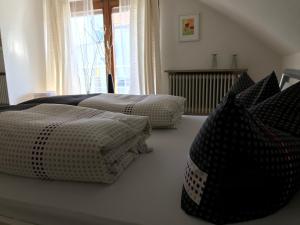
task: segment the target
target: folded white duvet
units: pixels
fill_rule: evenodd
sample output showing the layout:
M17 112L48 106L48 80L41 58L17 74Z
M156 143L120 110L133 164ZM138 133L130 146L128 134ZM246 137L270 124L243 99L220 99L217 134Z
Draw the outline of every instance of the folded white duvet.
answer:
M141 153L149 151L144 141L149 135L151 130L148 118L140 116L133 116L87 108L67 105L46 104L42 104L35 107L21 111L9 111L0 113L0 171L10 174L43 179L66 180L110 183L114 182L129 164Z
M88 98L84 100L78 104L80 106L115 112L117 112L134 115L148 116L152 127L155 128L174 128L184 112L185 98L177 96L165 95L133 95L111 94L101 94L96 96Z

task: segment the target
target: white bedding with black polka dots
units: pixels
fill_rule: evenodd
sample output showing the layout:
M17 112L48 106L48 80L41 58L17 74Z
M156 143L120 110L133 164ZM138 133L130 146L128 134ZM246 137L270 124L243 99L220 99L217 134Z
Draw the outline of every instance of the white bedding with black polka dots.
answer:
M151 130L148 117L139 116L133 116L87 108L67 105L47 104L42 104L35 107L21 111L0 112L0 171L5 173L49 180L63 180L110 183L114 182L129 164L141 153L149 151L145 143L145 139L150 135Z
M111 94L101 94L96 96L86 99L79 103L79 106L88 107L97 109L134 115L148 116L152 127L155 128L174 128L184 112L185 98L177 96L165 95L133 95Z
M184 187L186 191L191 198L195 203L199 205L200 203L203 192L207 178L208 174L199 169L195 163L191 160L189 156L188 157L187 164L185 172L184 181Z

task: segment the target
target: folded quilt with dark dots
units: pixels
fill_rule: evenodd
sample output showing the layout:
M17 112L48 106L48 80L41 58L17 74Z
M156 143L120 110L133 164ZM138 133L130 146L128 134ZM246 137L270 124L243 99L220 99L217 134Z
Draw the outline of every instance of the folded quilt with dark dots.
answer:
M22 110L5 111L0 113L0 171L5 173L48 180L59 180L112 183L117 179L131 162L142 153L149 151L145 143L145 139L150 135L151 129L148 117L128 115L69 105L45 104L39 105Z

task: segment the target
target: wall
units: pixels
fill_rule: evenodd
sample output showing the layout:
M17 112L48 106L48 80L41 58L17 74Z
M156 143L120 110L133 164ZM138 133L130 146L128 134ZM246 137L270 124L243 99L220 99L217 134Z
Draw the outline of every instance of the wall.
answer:
M279 0L198 0L229 17L253 33L267 44L278 51L282 54L287 55L295 53L300 51L300 31L299 27L300 13L299 15L300 4L300 0L289 0L285 1Z
M280 75L281 71L282 56L279 53L273 50L247 30L227 17L219 13L203 4L198 0L160 0L161 18L161 46L162 70L171 69L205 69L211 67L211 54L216 52L219 56L218 61L219 68L229 68L231 64L231 54L238 54L239 67L244 68L248 68L249 73L254 80L258 80L275 69ZM197 14L200 13L200 41L192 42L179 42L178 37L178 25L179 15ZM162 84L163 93L167 93L168 87L167 75L164 73Z
M275 68L281 74L282 62L282 58L279 53L275 52L245 29L227 17L202 4L199 0L160 0L161 16L161 46L162 70L171 69L194 69L209 68L211 65L211 53L218 53L219 57L218 60L219 68L229 68L231 60L231 55L237 53L240 67L249 68L249 73L254 80L258 80ZM2 35L3 47L8 84L10 103L14 104L30 98L34 92L45 92L45 73L43 29L42 0L0 0L0 28ZM201 34L200 41L183 43L178 41L178 19L179 15L191 14L200 13L200 30ZM164 73L162 83L162 92L167 94L168 88L167 75Z
M300 52L298 53L286 56L283 59L283 69L289 68L292 69L300 69Z
M32 93L45 91L45 60L43 33L43 13L42 0L0 0L0 28L1 32L4 57L10 103L15 104L28 99L32 98Z

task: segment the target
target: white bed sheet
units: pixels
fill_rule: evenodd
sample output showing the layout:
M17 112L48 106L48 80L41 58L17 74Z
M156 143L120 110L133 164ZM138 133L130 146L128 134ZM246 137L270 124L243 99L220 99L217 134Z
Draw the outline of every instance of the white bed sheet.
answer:
M43 181L0 174L0 215L16 218L38 224L49 225L83 224L87 225L94 224L117 225L133 224L150 225L201 225L210 224L202 220L187 215L180 209L180 201L184 169L189 148L196 134L207 117L198 116L184 116L177 129L169 130L154 130L152 135L148 141L149 146L153 148L153 152L140 157L128 168L116 183L109 185L71 182ZM261 219L244 223L246 225L277 225L281 224L296 225L300 224L300 195L298 194L288 206L271 216Z

